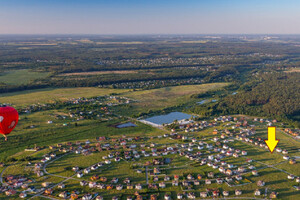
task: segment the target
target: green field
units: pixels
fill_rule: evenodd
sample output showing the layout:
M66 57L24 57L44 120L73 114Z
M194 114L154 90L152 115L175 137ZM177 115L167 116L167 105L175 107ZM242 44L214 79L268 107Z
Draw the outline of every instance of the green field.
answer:
M79 88L62 88L58 89L54 88L43 89L31 90L19 92L0 94L0 103L9 103L17 107L40 103L49 103L60 100L67 100L73 98L86 97L86 98L105 95L108 95L112 93L119 93L128 91L129 90L115 89L106 89L90 87L83 87Z
M133 103L131 107L124 108L123 110L116 112L126 115L131 114L135 114L141 112L147 112L150 110L155 111L166 108L191 102L195 103L199 100L195 99L190 99L191 95L196 94L200 94L206 92L210 90L217 90L223 88L231 83L208 83L210 84L190 85L178 86L155 89L130 92L126 92L121 95L137 100L139 102Z
M1 73L0 78L0 82L2 82L9 85L16 85L27 84L36 79L44 78L48 76L50 74L47 72L39 72L33 71L26 69L22 69L24 70L14 70L7 72Z
M134 111L143 111L151 109L155 110L184 103L191 101L190 96L193 94L199 94L205 92L209 90L217 90L230 84L228 83L212 83L208 84L179 86L139 91L134 91L126 89L108 89L91 87L69 88L52 88L32 90L28 90L28 91L0 94L0 103L9 103L17 107L40 103L50 103L59 100L66 100L71 98L86 97L86 98L105 95L108 95L112 93L116 93L122 96L128 97L138 101L137 103L132 104ZM129 111L133 113L133 110Z

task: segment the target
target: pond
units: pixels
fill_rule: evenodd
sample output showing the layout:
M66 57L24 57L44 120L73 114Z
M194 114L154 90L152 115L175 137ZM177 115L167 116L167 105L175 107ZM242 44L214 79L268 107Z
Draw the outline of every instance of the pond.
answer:
M155 124L161 125L164 124L169 124L173 122L174 120L178 120L179 121L184 119L188 119L193 115L185 114L187 113L177 112L171 112L171 113L164 115L160 115L152 117L147 118L144 120Z
M136 127L137 125L131 122L127 122L129 123L120 124L115 127L117 128L121 128L132 127Z
M196 103L201 105L207 102L207 100L203 100L199 102Z

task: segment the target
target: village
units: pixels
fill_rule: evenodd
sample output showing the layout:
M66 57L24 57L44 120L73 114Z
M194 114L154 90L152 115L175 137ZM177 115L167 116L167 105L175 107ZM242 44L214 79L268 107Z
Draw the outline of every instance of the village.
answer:
M167 200L174 199L185 199L242 197L252 199L271 199L280 197L280 192L270 186L268 180L265 175L261 177L269 168L279 170L294 191L300 190L300 177L277 167L284 164L296 167L298 157L290 156L290 150L278 146L273 154L276 155L276 162L264 163L258 154L270 155L269 150L259 132L269 126L281 124L275 120L260 118L233 116L222 116L209 120L196 121L188 119L174 122L164 127L165 134L143 135L102 136L92 139L80 141L60 143L45 147L33 147L32 152L46 152L27 162L24 166L27 174L4 175L1 179L2 183L0 191L7 196L31 199L42 197L53 199L80 199L85 200L116 199L163 199ZM132 119L123 124L129 124L119 129L133 129L141 123ZM90 102L94 103L96 99L75 99L68 103L75 104ZM283 134L300 131L298 130L284 129ZM73 117L80 117L84 113L72 112ZM129 99L120 99L126 103ZM113 97L104 97L110 99L117 99Z

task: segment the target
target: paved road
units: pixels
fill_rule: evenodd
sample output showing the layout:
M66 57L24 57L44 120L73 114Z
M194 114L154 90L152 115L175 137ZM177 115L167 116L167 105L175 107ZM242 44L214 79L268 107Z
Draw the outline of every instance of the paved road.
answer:
M3 175L5 170L10 166L17 164L19 161L18 160L13 163L5 167L2 171L0 175L0 183L3 184L4 184L3 181ZM34 151L34 152L28 155L29 156L39 151L38 149L38 151Z

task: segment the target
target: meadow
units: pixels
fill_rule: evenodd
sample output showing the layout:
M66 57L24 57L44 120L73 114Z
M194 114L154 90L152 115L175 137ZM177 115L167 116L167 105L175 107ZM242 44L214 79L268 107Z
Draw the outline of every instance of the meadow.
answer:
M40 72L34 71L27 69L23 69L21 70L13 70L5 72L5 71L1 73L0 78L0 82L10 85L18 85L27 84L35 80L40 78L44 78L48 76L50 74L47 72Z
M16 92L0 94L0 103L8 103L14 106L19 107L26 106L34 104L52 103L56 101L61 101L68 100L72 98L78 98L83 97L88 98L98 96L108 95L112 93L120 93L128 91L127 89L107 89L92 87L83 87L79 88L51 88L43 89L29 90L20 92Z
M127 97L137 100L137 102L132 103L130 107L124 108L118 112L125 115L132 115L140 112L157 111L166 108L184 104L192 102L196 103L199 100L195 99L191 99L191 95L196 94L200 94L209 91L217 90L229 85L231 83L208 83L210 84L190 85L178 86L168 87L156 89L125 92L121 95Z

